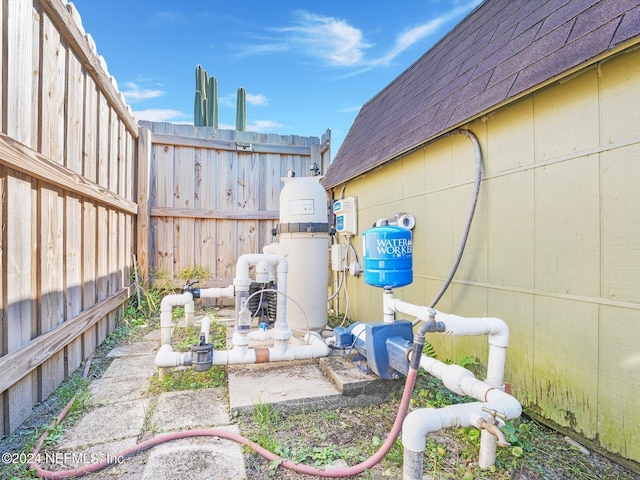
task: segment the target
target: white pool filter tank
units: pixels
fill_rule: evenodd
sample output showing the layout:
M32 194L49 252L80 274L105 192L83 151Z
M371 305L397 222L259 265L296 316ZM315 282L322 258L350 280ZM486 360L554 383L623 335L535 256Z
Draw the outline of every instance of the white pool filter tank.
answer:
M280 218L277 230L280 243L286 253L288 264L287 291L287 322L292 330L299 330L321 332L327 325L327 303L329 248L329 228L326 189L320 184L321 176L307 177L293 177L281 178L284 185L280 194Z

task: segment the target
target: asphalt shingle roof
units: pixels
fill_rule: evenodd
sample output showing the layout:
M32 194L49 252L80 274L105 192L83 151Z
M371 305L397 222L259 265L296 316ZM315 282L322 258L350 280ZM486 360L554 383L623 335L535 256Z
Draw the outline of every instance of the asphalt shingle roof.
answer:
M362 107L326 175L323 185L330 188L380 165L523 93L593 59L620 44L640 36L640 2L636 0L487 0L472 12L417 61Z

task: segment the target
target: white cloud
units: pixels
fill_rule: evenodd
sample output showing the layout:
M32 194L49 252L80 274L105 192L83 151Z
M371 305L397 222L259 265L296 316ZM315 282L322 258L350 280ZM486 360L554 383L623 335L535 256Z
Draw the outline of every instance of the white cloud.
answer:
M269 103L269 99L265 95L261 94L253 94L246 92L246 99L247 105L258 106L267 106ZM219 96L218 99L219 104L231 108L235 109L237 102L237 91L236 93L230 94L223 96Z
M364 51L372 46L364 41L362 32L345 21L331 17L323 16L304 11L297 12L298 24L294 26L282 29L282 31L291 33L293 42L300 48L305 50L313 56L325 59L332 65L343 66L348 66L360 63L364 55Z
M262 133L269 132L273 132L283 127L283 124L270 120L257 120L254 122L246 125L246 131L257 132ZM219 128L224 129L235 130L237 126L234 124L219 123Z
M246 100L247 104L257 106L264 106L268 105L269 99L265 96L262 94L254 94L246 93Z
M246 46L237 54L242 57L254 55L289 52L294 51L306 56L310 56L325 60L328 64L338 66L348 66L360 63L364 55L364 51L372 46L365 42L362 32L345 21L336 18L319 15L305 11L297 11L295 15L295 23L289 27L273 28L269 30L278 34L278 38L267 38L261 43Z
M348 113L359 112L362 107L362 105L357 105L359 106L352 106L343 108L338 110L338 112L343 113Z
M250 131L262 132L271 131L283 127L283 125L277 122L270 120L258 120L247 126L247 130Z
M462 16L480 4L483 0L468 0L461 4L455 1L456 6L438 16L404 31L398 34L393 44L389 46L386 52L375 58L367 58L366 54L376 45L366 40L362 31L341 19L317 14L303 10L295 13L295 22L290 26L270 29L270 32L275 33L274 37L262 39L262 42L244 47L237 55L242 56L295 52L304 56L323 60L329 65L339 67L363 67L357 74L375 67L387 65L403 52L415 44L439 31L445 24Z
M180 111L169 109L149 109L145 110L133 111L134 118L137 120L145 120L155 122L169 122L180 123L188 120L193 121L193 117Z
M151 19L151 24L155 26L158 25L184 25L188 24L188 19L181 13L177 11L162 11L154 13Z
M230 94L223 96L219 96L218 99L219 104L227 107L234 108L235 110L237 99L237 94L233 93L235 94Z
M423 39L433 34L446 23L459 17L469 12L484 0L472 0L424 23L406 30L397 36L395 42L391 47L387 53L375 59L362 63L365 68L355 73L360 73L382 65L387 65L393 61L396 57L409 48Z
M128 101L146 100L148 99L157 98L164 95L166 93L162 90L156 89L141 89L138 84L132 82L128 82L124 85L126 89L122 91Z

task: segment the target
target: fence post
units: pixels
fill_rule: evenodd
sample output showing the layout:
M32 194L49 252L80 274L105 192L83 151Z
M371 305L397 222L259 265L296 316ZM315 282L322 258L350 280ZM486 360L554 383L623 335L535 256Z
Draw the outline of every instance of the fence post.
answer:
M137 250L138 270L142 285L147 287L149 280L149 245L150 223L150 208L149 204L150 198L151 152L151 133L149 129L144 127L140 127L138 141L138 170L137 201L138 205L137 222Z

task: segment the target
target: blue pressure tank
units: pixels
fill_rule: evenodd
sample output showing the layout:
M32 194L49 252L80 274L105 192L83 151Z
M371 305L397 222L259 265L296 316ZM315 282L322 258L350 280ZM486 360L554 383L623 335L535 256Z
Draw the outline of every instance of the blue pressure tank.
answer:
M382 288L386 287L393 288L411 284L413 275L412 266L412 231L403 227L388 225L368 229L363 234L364 281L368 284Z

